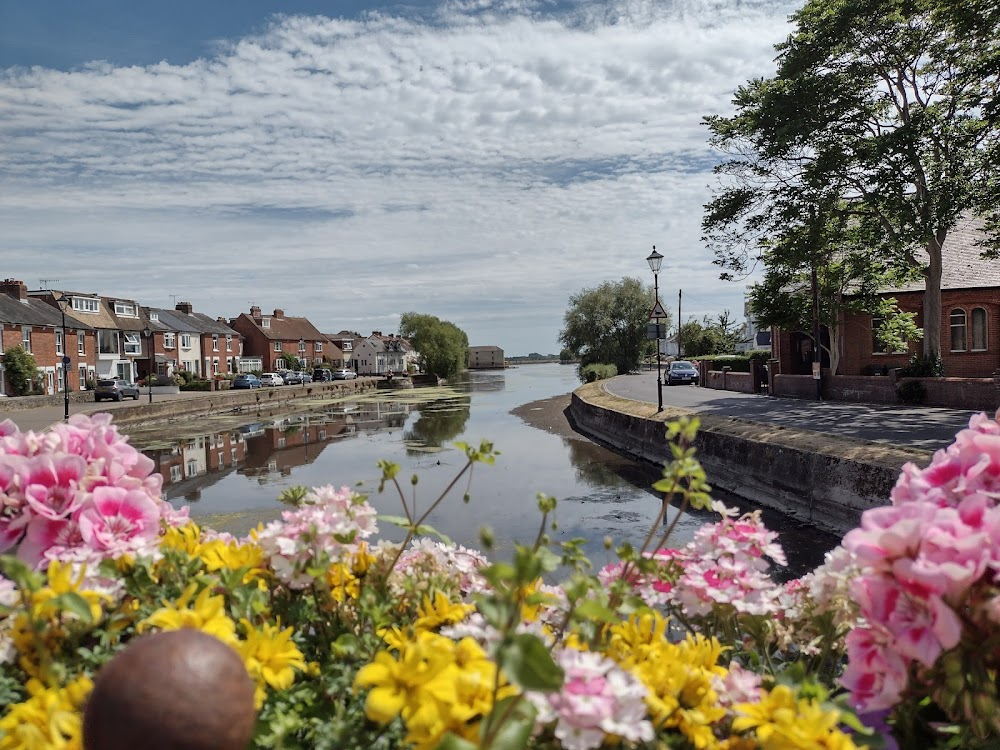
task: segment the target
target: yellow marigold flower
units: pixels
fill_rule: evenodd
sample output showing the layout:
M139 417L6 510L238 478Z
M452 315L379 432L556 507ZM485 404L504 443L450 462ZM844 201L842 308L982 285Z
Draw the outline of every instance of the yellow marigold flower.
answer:
M607 655L625 669L630 669L636 664L645 660L651 652L667 642L666 631L670 621L657 612L651 612L646 614L636 615L611 627Z
M62 614L65 610L55 602L63 594L72 593L82 597L88 604L92 620L99 620L102 612L101 603L111 601L110 597L103 593L81 588L86 574L85 569L81 569L75 581L72 576L72 565L53 560L47 570L48 585L31 595L31 614L33 620L53 620Z
M416 631L432 630L442 625L455 624L462 621L471 612L475 610L475 605L451 602L443 592L435 590L433 598L425 594L422 604L417 611L417 618L413 626Z
M851 738L838 729L840 710L825 707L813 699L798 698L789 686L779 685L763 696L759 703L745 703L735 706L736 711L742 715L734 719L732 727L734 732L753 730L762 750L782 750L786 748L826 748L840 750L856 750L856 746Z
M325 578L330 590L330 596L335 602L342 603L347 599L354 600L359 598L361 589L359 580L354 574L349 566L343 562L335 562L327 570Z
M155 612L139 624L137 630L141 633L152 628L158 628L164 630L175 630L183 628L194 628L210 634L231 645L236 644L235 624L226 614L224 596L210 596L210 590L206 588L194 599L198 586L197 582L191 582L176 603L164 602L165 606Z
M234 541L228 542L219 539L204 543L200 547L196 556L201 559L208 571L213 572L224 569L229 570L249 569L243 577L242 582L246 584L263 575L264 565L263 551L258 546L251 544L240 544Z
M93 687L91 680L83 675L63 688L46 688L39 680L31 679L25 684L30 697L25 701L11 706L5 716L0 719L0 750L42 750L50 748L61 748L77 750L81 747L82 737L81 717L84 703Z
M197 557L201 546L201 529L196 523L190 522L182 526L167 528L160 540L161 547L181 551L192 557Z
M242 622L247 631L246 640L239 643L238 648L250 675L256 683L255 700L257 709L262 708L266 695L266 686L279 690L288 689L294 682L296 670L304 671L308 668L303 655L291 638L294 630L291 626L283 630L265 623L259 629L255 629L249 621L243 618Z
M370 554L368 546L366 542L362 541L355 552L351 557L351 571L355 576L360 577L366 574L369 569L378 559L375 555Z

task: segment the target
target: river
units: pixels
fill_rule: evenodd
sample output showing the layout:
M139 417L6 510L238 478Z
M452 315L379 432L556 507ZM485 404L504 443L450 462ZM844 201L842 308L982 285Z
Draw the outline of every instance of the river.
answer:
M649 488L660 476L658 468L630 461L571 432L557 435L532 426L510 412L516 407L569 393L579 385L574 367L555 364L532 364L501 371L474 371L453 387L370 392L347 398L290 406L288 414L254 423L251 417L220 416L129 432L133 443L153 458L164 477L164 496L176 506L189 505L192 516L207 525L240 533L278 516L282 507L276 498L283 491L294 486L357 485L381 513L403 515L398 496L388 490L378 494L380 458L400 464L399 480L408 498L414 493L418 510L426 509L462 468L466 458L453 444L460 440L478 446L481 440L491 440L499 454L493 465L477 464L427 521L457 543L480 548L480 527L490 526L496 540L495 554L503 556L515 541L530 543L539 531L536 494L542 492L558 499L553 541L582 538L593 563L602 564L610 559L603 545L604 538L640 545L659 510L659 496ZM767 523L781 532L791 567L784 576L797 574L814 566L838 539L768 513ZM671 544L683 544L711 514L687 513L677 524ZM399 537L395 530L382 523L383 536ZM412 487L410 479L415 473L420 481ZM730 504L740 504L736 498L723 498Z

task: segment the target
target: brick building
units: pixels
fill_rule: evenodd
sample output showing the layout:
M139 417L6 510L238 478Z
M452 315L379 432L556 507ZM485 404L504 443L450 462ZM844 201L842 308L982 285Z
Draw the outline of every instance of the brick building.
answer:
M333 344L307 319L302 317L286 316L282 309L275 309L272 315L263 315L259 306L252 306L249 314L244 313L230 321L229 326L244 337L244 355L248 357L260 357L263 371L279 372L288 369L283 355L289 355L296 358L301 369L309 369L324 362L343 361L343 353Z
M945 375L949 377L988 378L1000 367L1000 261L980 258L982 250L976 243L982 236L981 221L965 220L949 233L942 250L941 353ZM906 351L887 352L872 334L880 322L871 316L850 314L842 319L842 348L839 375L874 375L905 365L912 354L922 352L921 341L911 342ZM774 355L779 361L779 372L786 374L807 374L812 360L811 339L800 334L784 331L775 331ZM923 327L924 283L916 282L899 288L886 290L885 296L895 298L901 311L916 313L916 325ZM824 355L824 368L829 365Z
M78 320L70 314L65 315L65 337L63 329L63 313L55 296L50 304L44 299L29 295L26 285L19 280L7 279L0 283L0 352L5 352L12 347L20 345L34 358L40 378L40 384L44 394L62 393L68 381L69 391L85 390L88 380L95 377L96 360L95 331L91 326ZM9 382L0 363L0 393L13 395ZM64 366L63 359L69 357L69 364Z

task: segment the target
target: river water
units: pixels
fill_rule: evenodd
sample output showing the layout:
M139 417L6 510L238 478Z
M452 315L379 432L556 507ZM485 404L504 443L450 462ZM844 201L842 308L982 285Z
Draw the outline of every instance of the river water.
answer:
M536 496L539 491L557 498L556 529L549 532L555 542L581 537L595 566L611 560L602 543L606 537L640 546L657 514L661 500L650 487L660 476L659 468L630 461L579 436L562 435L535 428L510 412L518 406L569 393L579 385L574 367L540 363L499 371L474 371L454 387L370 392L348 398L290 405L288 413L253 422L254 416L220 416L130 432L131 442L153 458L164 477L164 494L175 506L188 505L192 516L204 524L238 533L277 517L282 507L277 498L282 491L295 486L358 486L382 514L404 515L396 491L377 492L381 473L376 463L383 459L400 464L399 480L408 500L414 496L418 513L427 508L464 466L465 455L452 444L460 440L476 446L489 439L499 453L493 465L476 464L467 482L465 476L426 522L458 543L480 548L480 527L490 526L496 539L495 554L503 556L514 542L532 543L541 525ZM767 514L768 526L780 531L791 567L784 575L797 574L815 565L838 540L833 536L786 522L780 516ZM684 514L674 532L671 545L683 544L700 525L714 518L709 513ZM381 535L399 539L397 531L383 522ZM741 504L735 497L721 497L730 504Z

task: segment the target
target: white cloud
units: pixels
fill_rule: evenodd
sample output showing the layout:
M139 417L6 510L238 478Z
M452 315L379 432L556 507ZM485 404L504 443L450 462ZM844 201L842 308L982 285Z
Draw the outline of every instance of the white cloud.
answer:
M721 283L698 236L712 161L701 116L727 110L736 85L771 71L772 45L786 34L787 4L730 2L582 3L559 16L539 2L471 2L441 6L430 20L373 14L357 19L277 17L263 34L221 46L217 56L180 66L164 62L139 68L94 63L79 70L12 69L0 74L0 217L5 229L0 245L5 271L34 287L39 277L58 277L64 287L133 296L145 304L166 306L177 294L208 314L234 316L255 304L309 317L324 330L385 328L407 309L436 314L466 328L472 343L496 343L511 353L558 351L556 338L569 294L624 275L649 277L644 259L654 243L666 257L660 288L673 296L680 284L695 302L690 315L742 310L742 289Z

